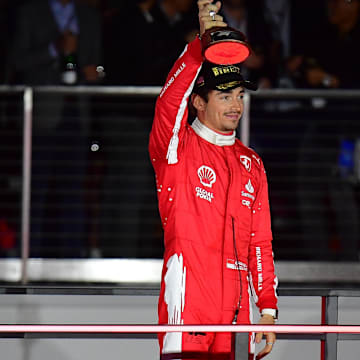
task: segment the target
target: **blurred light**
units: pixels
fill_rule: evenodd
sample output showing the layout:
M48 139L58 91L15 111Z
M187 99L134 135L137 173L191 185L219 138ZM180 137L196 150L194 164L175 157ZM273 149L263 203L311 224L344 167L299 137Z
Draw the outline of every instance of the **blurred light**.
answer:
M95 152L99 150L100 148L99 143L97 142L93 142L91 145L91 151Z

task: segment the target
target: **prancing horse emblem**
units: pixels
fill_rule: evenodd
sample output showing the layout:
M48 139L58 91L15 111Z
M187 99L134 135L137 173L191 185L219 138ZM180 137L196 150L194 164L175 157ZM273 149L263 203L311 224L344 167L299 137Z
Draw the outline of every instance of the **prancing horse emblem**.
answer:
M240 155L240 162L244 165L245 169L249 172L251 171L251 159L249 157L242 155Z

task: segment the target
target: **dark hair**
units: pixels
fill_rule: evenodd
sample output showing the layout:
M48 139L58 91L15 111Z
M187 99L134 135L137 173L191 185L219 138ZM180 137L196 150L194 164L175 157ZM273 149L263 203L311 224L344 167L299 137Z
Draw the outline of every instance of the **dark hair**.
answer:
M209 96L208 98L209 92L212 90L206 87L201 87L203 88L200 88L193 92L193 94L196 94L200 96L205 102L208 102Z
M208 95L211 90L206 88L201 88L201 90L200 91L192 92L192 93L190 97L190 101L188 103L189 110L189 114L191 118L195 118L197 115L197 110L193 104L192 101L193 95L199 95L207 104L208 100Z

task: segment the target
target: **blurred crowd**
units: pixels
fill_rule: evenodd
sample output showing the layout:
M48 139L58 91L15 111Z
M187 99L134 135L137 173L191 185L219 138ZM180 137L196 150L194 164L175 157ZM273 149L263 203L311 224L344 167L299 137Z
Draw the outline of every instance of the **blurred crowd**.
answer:
M57 246L56 256L84 256L84 247L90 247L91 256L99 256L99 247L105 256L114 256L113 249L106 255L105 248L118 249L118 236L113 234L121 234L121 256L159 256L160 229L143 226L142 233L136 234L129 218L142 224L146 211L155 213L154 208L140 209L141 204L156 204L153 198L142 198L144 183L128 180L128 176L106 176L112 174L130 174L128 146L133 146L133 137L127 132L133 118L141 115L142 121L136 121L136 132L143 135L141 149L132 159L140 162L148 159L146 148L151 124L150 111L136 115L131 107L131 116L126 111L127 107L116 108L120 99L106 100L106 112L96 99L83 93L81 97L35 91L32 148L32 203L31 212L32 256L50 256ZM198 35L197 0L0 0L0 84L55 85L162 85L172 65L187 43ZM221 13L227 23L245 34L252 48L252 53L242 66L245 77L258 83L261 88L358 88L360 83L358 67L360 57L357 47L360 42L360 0L222 0ZM277 121L252 122L253 146L260 152L268 147L270 153L261 155L274 163L279 160L277 149L281 150L281 161L299 166L298 190L301 198L298 207L302 221L303 243L309 245L314 237L326 260L330 256L329 238L337 236L337 256L357 259L360 187L347 179L354 161L343 172L344 161L353 155L356 143L360 155L358 113L351 118L350 107L344 115L342 103L339 114L325 113L325 119L307 115L298 122L289 122L287 113L283 123L276 113ZM19 196L7 178L21 178L22 109L11 106L13 99L9 97L0 108L0 151L2 158L0 177L0 256L11 253L19 239L20 227L17 223ZM289 141L300 149L298 159L294 161L293 152L286 156L284 136L276 143L273 134L282 134L289 129ZM100 208L105 202L105 194L118 205L107 212ZM318 197L317 222L313 224L314 212L308 211L314 204L314 192ZM279 167L278 172L270 166L274 178L288 175L285 167ZM324 136L331 122L339 124L341 117L341 127L333 126L332 137ZM116 224L110 229L106 216L116 219ZM315 175L321 180L315 189L311 179ZM88 150L99 142L102 151ZM279 182L275 190L284 191L284 182ZM288 218L282 212L275 213L275 218ZM118 189L123 189L126 197L120 197ZM285 200L275 198L272 204L280 203ZM282 101L282 106L293 106L290 102ZM299 134L299 141L294 144L294 136ZM135 203L130 210L126 205L131 202ZM263 133L269 134L267 144ZM134 237L140 245L135 248ZM147 246L147 252L138 252ZM134 179L141 179L136 172ZM334 172L338 179L333 182Z
M53 85L65 82L63 73L68 63L65 58L70 55L75 56L77 78L70 80L78 84L130 85L162 85L171 66L186 44L194 38L198 32L196 0L0 0L0 83L17 84ZM229 25L245 33L252 47L252 54L242 66L247 77L258 82L261 88L287 87L302 88L357 88L359 83L359 73L356 69L360 59L357 49L360 35L359 14L360 0L223 0L222 14Z

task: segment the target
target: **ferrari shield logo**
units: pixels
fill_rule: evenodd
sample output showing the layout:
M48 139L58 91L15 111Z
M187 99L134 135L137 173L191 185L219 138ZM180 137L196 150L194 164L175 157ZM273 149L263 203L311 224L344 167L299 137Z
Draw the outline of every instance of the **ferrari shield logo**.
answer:
M251 168L251 159L248 157L244 155L240 155L240 161L244 166L247 171L250 172Z

